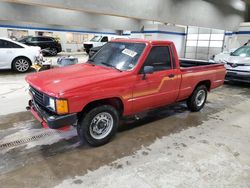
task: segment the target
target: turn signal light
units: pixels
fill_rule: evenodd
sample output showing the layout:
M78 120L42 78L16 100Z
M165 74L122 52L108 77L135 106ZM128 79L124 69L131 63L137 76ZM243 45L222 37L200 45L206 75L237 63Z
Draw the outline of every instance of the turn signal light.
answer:
M65 114L69 112L68 105L68 101L63 99L56 99L56 112L59 114Z

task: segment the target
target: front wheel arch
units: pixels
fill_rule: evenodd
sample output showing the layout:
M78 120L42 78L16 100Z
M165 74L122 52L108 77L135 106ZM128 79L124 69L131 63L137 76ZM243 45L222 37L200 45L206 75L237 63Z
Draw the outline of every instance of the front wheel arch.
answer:
M89 111L95 107L103 105L110 105L114 107L119 113L120 118L123 115L124 111L124 104L122 100L118 97L113 97L111 98L106 98L93 101L92 101L85 105L79 114L78 113L79 118L80 118Z

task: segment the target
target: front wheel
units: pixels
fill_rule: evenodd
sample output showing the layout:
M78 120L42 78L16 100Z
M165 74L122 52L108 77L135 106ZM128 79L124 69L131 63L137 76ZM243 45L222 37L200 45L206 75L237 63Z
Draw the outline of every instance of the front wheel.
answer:
M207 87L205 85L201 85L197 87L187 101L187 105L190 110L194 112L200 111L204 106L206 102L207 96Z
M119 121L119 116L117 110L113 107L109 105L103 105L94 108L85 114L78 124L77 127L78 136L79 136L82 142L87 142L89 145L94 146L100 146L105 144L109 142L110 140L115 134L116 133Z

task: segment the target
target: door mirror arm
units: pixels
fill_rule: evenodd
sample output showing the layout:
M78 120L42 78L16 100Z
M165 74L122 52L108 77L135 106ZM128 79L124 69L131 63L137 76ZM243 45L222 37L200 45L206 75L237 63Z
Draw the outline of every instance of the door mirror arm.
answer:
M145 80L146 78L146 74L153 74L154 70L154 67L152 66L145 66L143 69L142 80Z

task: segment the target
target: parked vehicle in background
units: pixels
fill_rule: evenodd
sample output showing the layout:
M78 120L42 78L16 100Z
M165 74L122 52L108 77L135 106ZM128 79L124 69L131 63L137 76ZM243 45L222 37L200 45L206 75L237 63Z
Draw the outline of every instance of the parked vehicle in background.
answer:
M110 36L96 36L98 35L94 36L90 41L86 42L84 42L83 46L86 52L87 53L89 54L91 48L96 47L102 46L110 40Z
M179 61L176 49L173 42L165 41L133 40L122 40L115 40L104 45L97 54L91 57L86 63L74 65L68 67L27 75L26 80L30 86L30 92L32 96L28 107L36 118L45 126L55 129L68 125L73 125L77 127L77 131L81 140L93 146L99 146L108 142L116 133L121 117L134 115L144 111L186 100L188 108L192 111L199 111L204 107L207 97L208 91L223 85L225 74L225 67L221 64L213 64L204 61L182 60Z
M225 80L228 81L237 81L241 82L250 83L250 46L247 44L246 44L232 52L220 59L215 58L215 61L222 63L224 63L227 70L227 72Z
M27 37L22 38L18 40L20 42L29 46L38 46L42 49L47 49L46 54L44 55L49 55L56 56L57 54L58 53L62 51L62 48L60 42L56 39L52 37L42 36L34 36L36 37L31 36L27 36Z
M83 46L87 54L89 54L91 56L93 56L95 52L96 52L105 44L109 41L116 39L128 39L128 37L126 36L94 36L90 41L86 42L84 42ZM88 53L90 53L91 49L92 49L91 55Z
M89 53L89 57L91 57L103 47L101 46L97 46L99 47L94 47L90 49Z
M36 58L41 58L41 56L40 51L41 51L40 47L32 47L12 40L7 38L1 38L0 36L0 69L11 69L15 71L23 73L29 70L31 65L38 59Z

